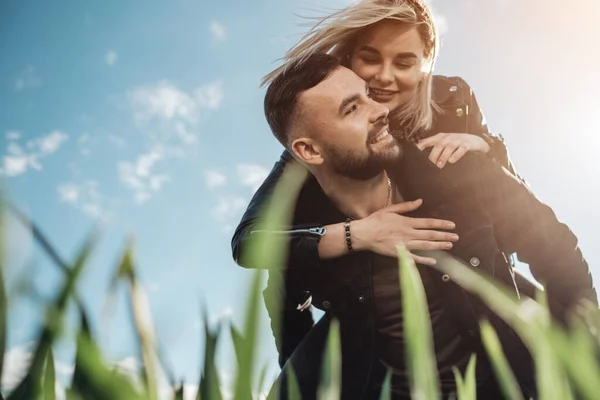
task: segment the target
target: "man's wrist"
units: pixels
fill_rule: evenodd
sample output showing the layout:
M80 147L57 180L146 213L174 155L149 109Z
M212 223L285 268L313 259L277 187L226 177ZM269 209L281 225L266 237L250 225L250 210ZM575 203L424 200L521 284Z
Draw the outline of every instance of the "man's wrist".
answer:
M366 251L370 250L370 245L368 235L364 235L364 219L360 219L358 220L354 220L350 222L351 226L352 243L352 247L354 251Z

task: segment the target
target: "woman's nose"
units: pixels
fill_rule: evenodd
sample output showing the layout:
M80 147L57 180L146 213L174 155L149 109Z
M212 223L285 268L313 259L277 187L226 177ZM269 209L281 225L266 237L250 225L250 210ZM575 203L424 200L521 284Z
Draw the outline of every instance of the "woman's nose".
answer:
M394 78L390 67L385 65L382 65L380 69L376 75L375 74L375 79L385 85L387 85L393 83Z

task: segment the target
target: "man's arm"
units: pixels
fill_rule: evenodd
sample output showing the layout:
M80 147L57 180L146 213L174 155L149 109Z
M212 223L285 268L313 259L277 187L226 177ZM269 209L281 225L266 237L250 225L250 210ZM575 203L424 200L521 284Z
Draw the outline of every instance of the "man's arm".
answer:
M504 168L483 156L476 154L469 154L457 164L456 176L466 188L464 194L474 193L492 218L497 241L502 251L508 253L516 252L519 260L528 264L535 279L543 285L547 293L551 310L556 317L566 323L569 313L581 300L586 299L598 303L597 296L588 265L578 246L578 240L568 226L558 220L552 209L537 199L527 186Z

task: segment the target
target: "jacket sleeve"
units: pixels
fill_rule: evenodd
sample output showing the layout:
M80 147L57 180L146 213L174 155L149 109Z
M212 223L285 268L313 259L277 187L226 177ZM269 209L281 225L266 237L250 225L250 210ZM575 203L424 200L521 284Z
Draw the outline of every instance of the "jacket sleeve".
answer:
M578 245L578 240L568 226L558 220L552 209L537 198L525 184L496 163L479 154L467 154L461 166L462 171L456 176L462 176L469 187L462 193L474 193L478 201L482 202L493 222L496 239L501 250L506 253L516 253L519 260L528 264L535 279L544 286L552 313L565 323L568 319L569 312L582 300L587 299L598 305L597 295L592 279L589 267Z
M263 292L263 296L270 321L271 329L279 355L278 364L282 367L300 343L312 328L314 324L310 294L297 284L300 280L290 277L294 272L290 270L270 270L267 285Z
M261 265L257 265L244 255L254 239L259 235L274 235L279 238L283 235L289 238L286 268L297 269L316 265L320 259L318 252L318 243L323 234L320 225L312 224L302 220L301 215L307 215L311 202L310 189L315 185L310 185L309 181L305 182L297 201L291 225L286 230L277 232L259 231L255 229L261 217L262 212L283 174L286 165L296 160L285 150L279 161L275 165L266 179L254 195L233 235L232 242L232 251L235 262L242 267L260 269L265 267Z
M467 121L466 132L480 136L489 144L490 150L487 155L504 167L515 176L524 181L517 173L510 159L509 153L504 141L504 137L500 134L496 135L490 132L486 119L478 103L473 90L462 78L456 77L465 93L467 109Z

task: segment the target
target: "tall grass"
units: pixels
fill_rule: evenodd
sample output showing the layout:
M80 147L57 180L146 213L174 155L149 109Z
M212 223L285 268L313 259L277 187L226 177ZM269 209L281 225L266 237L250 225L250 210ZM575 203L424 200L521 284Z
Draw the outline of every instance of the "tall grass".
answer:
M61 336L68 305L73 303L78 311L80 319L76 340L77 347L72 381L66 392L68 399L115 400L155 400L159 398L158 377L166 369L161 360L145 293L138 280L132 245L126 246L115 269L113 283L124 280L128 285L131 309L143 363L138 382L109 365L91 331L87 311L75 294L75 289L95 247L97 235L93 234L84 240L80 250L71 262L62 261L50 240L22 215L18 218L33 227L36 241L63 273L63 282L56 295L46 306L46 318L38 333L32 360L22 381L9 393L2 393L8 400L54 399L55 381L53 346ZM586 306L584 317L576 320L569 331L553 322L541 296L541 302L515 299L475 272L450 259L437 265L463 288L477 295L494 311L513 326L531 352L535 361L539 395L540 400L599 399L600 395L600 337L600 312L593 306ZM425 295L419 273L412 260L400 250L399 267L411 392L414 399L434 400L439 398L438 377L432 344L432 336ZM260 320L262 273L256 270L253 277L242 331L230 326L238 365L233 387L234 399L251 399L273 383L265 382L266 370L257 364L256 352ZM222 381L215 364L216 350L222 330L220 325L210 327L204 311L205 352L197 357L202 368L195 399L220 400L224 398L221 388ZM341 391L341 348L338 322L334 320L330 329L318 393L319 399L339 399ZM523 398L493 328L483 320L481 326L483 342L506 399L519 400ZM266 216L264 229L282 227L287 223L299 186L293 182L302 182L302 171L291 170L276 191ZM278 268L285 258L285 239L269 240L262 237L244 257L262 267ZM464 375L455 370L458 400L475 400L475 358L473 357ZM5 351L7 330L7 302L3 276L4 262L3 239L0 244L0 351ZM301 399L295 372L290 369L288 383L289 399ZM183 399L183 385L172 382L173 387L169 398ZM381 399L391 399L389 373L383 385ZM3 212L19 213L15 208L4 208ZM277 399L277 393L275 389L269 398ZM0 373L4 367L0 356Z

